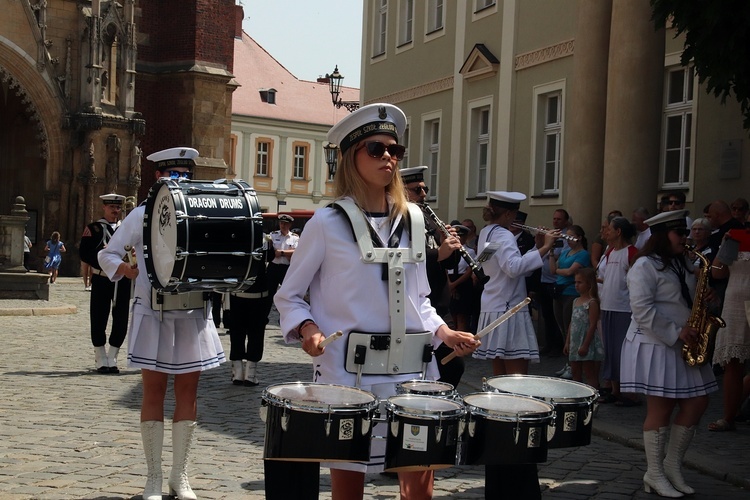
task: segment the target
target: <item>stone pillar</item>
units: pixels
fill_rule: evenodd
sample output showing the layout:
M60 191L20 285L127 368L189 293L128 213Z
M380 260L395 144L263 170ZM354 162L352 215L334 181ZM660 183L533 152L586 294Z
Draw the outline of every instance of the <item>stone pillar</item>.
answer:
M628 216L638 206L653 206L657 195L658 187L665 43L665 30L655 30L651 19L652 11L648 0L613 0L609 55L606 131L604 158L603 197L606 202L605 210L618 209Z
M23 273L27 272L23 264L24 242L25 226L29 219L25 206L25 202L24 198L19 196L13 206L10 216L6 215L0 215L0 272Z
M590 240L595 236L601 222L602 202L602 186L604 155L607 94L607 80L612 4L611 0L579 0L572 83L569 87L570 97L569 112L564 159L565 170L564 187L566 208L574 218L575 223L583 227Z

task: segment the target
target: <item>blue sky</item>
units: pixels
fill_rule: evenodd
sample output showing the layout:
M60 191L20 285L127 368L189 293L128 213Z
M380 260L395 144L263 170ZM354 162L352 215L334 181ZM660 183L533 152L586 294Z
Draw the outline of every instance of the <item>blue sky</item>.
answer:
M244 9L243 29L277 60L299 79L314 81L317 77L333 71L336 64L344 78L343 85L359 88L360 82L362 24L363 0L238 0Z

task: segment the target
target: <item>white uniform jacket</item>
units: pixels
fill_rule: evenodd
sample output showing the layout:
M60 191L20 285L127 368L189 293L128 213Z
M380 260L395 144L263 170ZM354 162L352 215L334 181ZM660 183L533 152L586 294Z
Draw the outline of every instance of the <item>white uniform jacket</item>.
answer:
M498 242L500 246L493 256L482 264L483 271L491 278L485 285L481 302L481 312L505 312L526 298L527 292L524 277L542 266L543 262L538 250L534 248L522 256L519 250L514 235L508 229L495 224L491 224L481 229L478 240L478 253L479 255L490 242Z
M677 274L669 268L662 270L663 265L660 260L652 257L642 257L637 259L626 275L632 313L631 322L626 335L627 340L639 343L658 344L673 347L678 340L680 331L686 324L691 312L681 292L681 286ZM685 279L692 297L695 285L695 281L692 269L687 268Z
M316 211L305 227L284 282L275 297L275 303L280 315L281 329L287 343L299 342L297 327L306 319L312 319L327 336L339 330L345 335L328 345L323 355L313 358L314 381L354 386L356 382L356 375L345 371L345 359L349 333L353 331L372 333L389 332L388 282L383 279L383 264L364 263L347 216L342 212L328 206ZM406 332L435 332L444 322L437 314L427 298L430 290L426 274L425 262L404 264L405 295L404 299ZM415 374L399 375L363 375L361 385L365 386L383 383L393 383L415 378ZM408 222L401 236L399 247L408 247L410 243ZM435 378L438 374L434 358L428 370L428 378ZM309 287L310 304L303 300ZM440 340L435 338L432 343L439 346Z
M290 231L286 236L282 234L280 230L277 230L270 233L270 237L275 250L295 250L299 241L299 236ZM290 259L285 256L283 257L275 257L272 262L276 264L285 265L290 265Z

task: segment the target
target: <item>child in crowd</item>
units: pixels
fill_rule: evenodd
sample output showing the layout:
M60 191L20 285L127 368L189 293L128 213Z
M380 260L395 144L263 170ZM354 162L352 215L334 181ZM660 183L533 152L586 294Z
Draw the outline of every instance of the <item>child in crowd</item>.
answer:
M582 383L585 375L585 382L598 390L599 386L598 374L601 362L604 358L603 344L598 332L600 308L596 278L596 271L592 268L579 268L575 273L574 285L579 297L574 300L571 320L568 331L564 349L564 353L569 356L573 379Z

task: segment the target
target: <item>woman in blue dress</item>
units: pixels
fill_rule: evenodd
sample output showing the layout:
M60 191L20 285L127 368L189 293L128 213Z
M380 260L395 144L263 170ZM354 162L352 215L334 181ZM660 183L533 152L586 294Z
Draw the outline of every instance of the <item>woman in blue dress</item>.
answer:
M51 234L51 239L47 241L45 249L48 253L45 259L44 268L48 271L50 278L50 284L55 284L58 274L58 270L62 260L62 253L67 252L63 242L60 240L61 236L59 232L56 231Z

